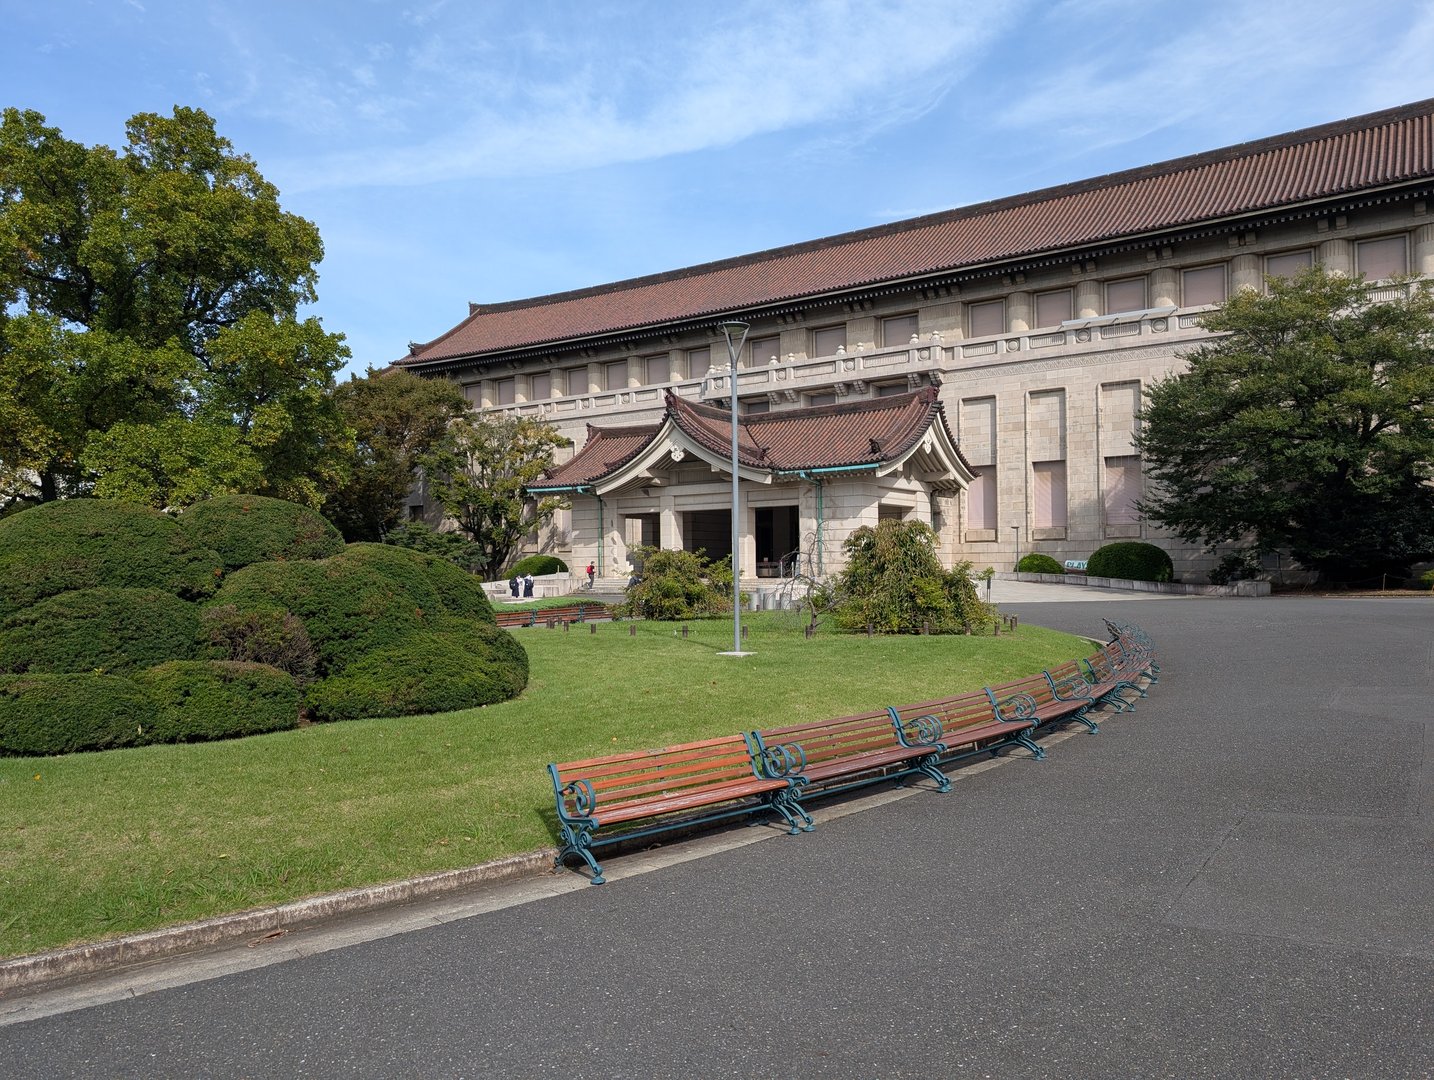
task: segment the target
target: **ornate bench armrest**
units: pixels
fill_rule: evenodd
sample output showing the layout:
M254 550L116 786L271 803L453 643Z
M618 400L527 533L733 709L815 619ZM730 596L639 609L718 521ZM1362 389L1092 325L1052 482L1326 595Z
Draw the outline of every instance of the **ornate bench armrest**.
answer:
M591 783L585 779L577 779L566 784L559 791L559 808L564 811L568 799L571 798L578 818L591 818L596 811L597 803L597 796Z
M913 747L936 747L943 733L943 727L939 718L931 714L927 714L898 720L896 724L898 735L903 744Z
M1034 723L1038 707L1036 700L1030 694L1019 692L998 699L993 692L988 689L995 713L998 719L1006 722L1023 721Z
M806 766L806 754L799 743L784 743L762 747L759 757L759 763L762 774L770 779L800 779L800 775Z
M1051 686L1054 697L1058 700L1065 701L1082 700L1089 701L1091 684L1080 671L1072 671L1058 679L1051 676L1049 672L1044 673Z

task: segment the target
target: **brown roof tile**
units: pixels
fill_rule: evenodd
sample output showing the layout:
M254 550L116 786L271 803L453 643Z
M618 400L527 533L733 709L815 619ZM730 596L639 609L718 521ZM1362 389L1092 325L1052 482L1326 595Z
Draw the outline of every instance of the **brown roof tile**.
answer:
M1058 187L738 258L571 292L478 307L465 321L400 362L415 365L721 315L883 282L983 265L1233 217L1434 176L1434 98L1395 109Z
M555 468L544 478L541 486L549 488L584 486L614 471L629 461L645 448L660 428L659 424L642 426L601 428L588 425L588 438L582 449L569 461Z

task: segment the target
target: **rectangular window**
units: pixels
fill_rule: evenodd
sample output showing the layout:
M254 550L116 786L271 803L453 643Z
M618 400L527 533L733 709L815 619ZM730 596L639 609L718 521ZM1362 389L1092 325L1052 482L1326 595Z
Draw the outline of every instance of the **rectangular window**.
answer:
M1356 245L1356 261L1357 271L1370 281L1378 281L1407 274L1408 269L1406 237L1397 236L1359 242Z
M882 347L902 347L908 345L918 332L918 317L915 313L883 318L881 322Z
M1146 292L1146 281L1144 277L1139 277L1110 282L1106 283L1106 314L1112 314L1141 311L1147 307Z
M1104 511L1106 525L1138 524L1141 519L1136 504L1141 496L1141 458L1136 456L1105 457Z
M1187 307L1221 304L1227 299L1227 274L1225 264L1203 267L1184 271L1182 275L1182 303Z
M741 413L753 415L771 412L771 401L765 397L741 400Z
M1035 299L1035 327L1055 327L1073 318L1073 289L1062 289L1036 294Z
M589 393L589 375L587 366L567 369L564 374L566 393L570 396L585 395Z
M847 329L845 325L817 329L812 331L811 346L811 357L819 357L836 355L839 349L844 350L847 342Z
M973 469L974 477L967 491L967 513L966 528L972 530L993 530L997 528L995 473L994 466Z
M1033 527L1038 528L1065 528L1067 523L1066 462L1060 461L1033 462L1034 497L1033 502Z
M815 393L807 395L807 406L814 407L833 405L837 402L835 393Z
M609 391L626 389L627 383L628 364L626 360L621 360L604 364L604 388Z
M546 372L532 374L529 378L529 385L528 400L542 400L552 397L551 389L552 383L551 373Z
M712 365L711 350L708 346L688 350L686 356L688 367L688 378L702 378Z
M968 312L969 333L971 337L993 336L1006 333L1005 303L1002 299L969 305Z
M749 362L751 366L756 367L767 366L780 355L780 340L778 335L751 339L750 343Z
M1311 267L1313 263L1313 253L1309 250L1305 250L1269 256L1265 259L1265 272L1267 276L1279 278L1290 278Z
M645 378L645 385L662 385L671 381L671 366L669 353L650 355L643 359Z
M876 397L880 398L894 396L904 394L911 392L907 383L895 383L876 386Z
M510 405L515 404L516 379L512 376L495 380L493 402L495 406Z

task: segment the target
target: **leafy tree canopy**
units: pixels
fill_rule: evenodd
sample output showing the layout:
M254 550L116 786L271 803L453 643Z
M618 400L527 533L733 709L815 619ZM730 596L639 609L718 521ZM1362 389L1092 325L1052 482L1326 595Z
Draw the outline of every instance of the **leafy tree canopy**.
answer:
M0 116L0 485L0 506L18 499L45 501L91 491L162 506L240 489L318 504L322 488L342 480L348 435L326 390L348 354L340 335L326 334L315 319L298 320L298 305L312 300L322 246L314 224L280 209L277 191L216 129L203 111L177 107L170 117L142 113L128 121L123 151L69 141L37 112L6 109Z
M435 450L448 434L449 424L469 409L460 387L447 379L426 379L404 370L370 371L363 377L339 384L334 393L340 414L356 438L348 481L330 492L324 506L324 514L337 525L348 541L375 541L384 539L402 520L419 458Z
M505 566L525 537L548 522L565 501L557 497L529 498L527 487L553 466L555 449L570 443L551 426L527 417L480 416L469 413L452 423L448 438L419 459L430 491L461 530L481 548L484 570L491 575Z
M1225 336L1188 354L1189 370L1158 381L1148 389L1137 444L1155 488L1141 505L1146 514L1190 543L1249 545L1253 552L1282 551L1331 580L1351 582L1406 571L1410 563L1434 554L1434 295L1426 284L1411 283L1393 300L1378 299L1364 283L1314 269L1292 280L1271 280L1269 295L1243 291L1203 319L1205 328Z
M952 633L978 628L991 621L994 609L980 600L968 562L961 562L948 571L943 568L935 549L935 533L923 522L889 520L855 530L844 543L848 564L837 576L828 598L838 626L857 630L869 626L881 633Z

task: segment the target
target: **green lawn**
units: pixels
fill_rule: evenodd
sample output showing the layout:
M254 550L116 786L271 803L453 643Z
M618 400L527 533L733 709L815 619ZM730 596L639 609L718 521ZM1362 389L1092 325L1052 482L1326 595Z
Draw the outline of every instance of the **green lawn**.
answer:
M552 795L544 764L672 743L948 694L1006 680L1090 651L1085 641L1028 625L1001 637L803 637L791 616L764 612L745 618L755 655L740 660L716 655L731 644L731 622L696 623L685 641L664 624L600 624L597 631L516 630L532 661L531 685L519 700L482 709L433 716L340 723L220 743L160 746L51 758L0 758L0 956L10 956L418 874L461 867L551 845Z

